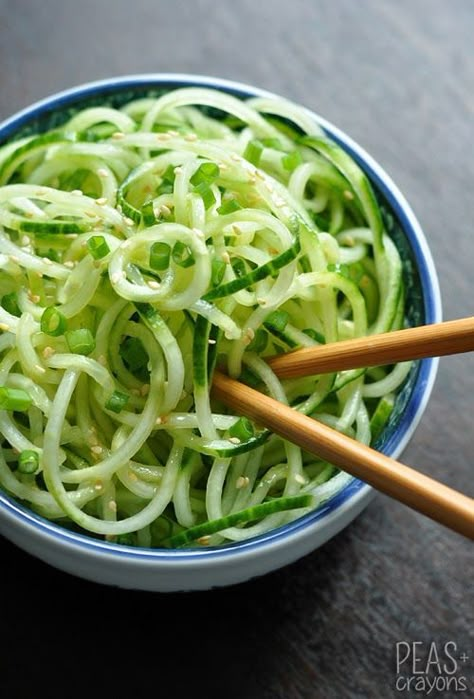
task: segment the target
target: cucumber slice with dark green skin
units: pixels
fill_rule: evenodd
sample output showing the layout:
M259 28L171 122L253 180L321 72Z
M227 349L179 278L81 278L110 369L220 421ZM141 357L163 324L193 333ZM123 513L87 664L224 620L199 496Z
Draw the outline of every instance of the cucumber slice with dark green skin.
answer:
M298 495L278 498L262 503L228 515L224 517L196 525L177 534L164 541L162 545L172 548L178 548L183 546L202 537L206 537L228 528L239 525L258 520L272 514L291 510L311 507L314 503L314 497L309 494Z
M78 141L77 135L73 133L69 133L62 131L53 131L33 138L26 143L22 144L7 157L0 167L0 185L6 184L14 173L23 163L26 160L32 156L37 154L55 144Z

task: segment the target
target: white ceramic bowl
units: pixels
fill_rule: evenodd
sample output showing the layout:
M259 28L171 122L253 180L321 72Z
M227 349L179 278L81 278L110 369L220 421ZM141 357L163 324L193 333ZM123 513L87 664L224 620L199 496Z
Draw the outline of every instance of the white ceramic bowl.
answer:
M142 549L113 544L69 531L35 514L0 491L0 533L29 553L56 567L86 579L127 588L157 591L178 591L204 589L238 583L287 565L320 546L350 523L366 506L374 494L372 488L354 478L345 488L318 510L277 529L252 539L218 548L170 550ZM405 262L408 309L413 324L438 322L442 319L438 279L427 242L408 203L383 169L354 141L327 121L313 113L314 120L356 160L366 173L389 214L388 225ZM271 96L268 92L246 85L215 78L188 75L154 74L120 77L82 85L49 97L14 115L0 125L0 145L7 140L59 125L77 109L99 103L124 103L132 98L185 86L205 86L223 90L238 97ZM437 360L429 359L418 363L399 395L393 416L376 444L379 450L397 459L409 441L427 405L437 370Z

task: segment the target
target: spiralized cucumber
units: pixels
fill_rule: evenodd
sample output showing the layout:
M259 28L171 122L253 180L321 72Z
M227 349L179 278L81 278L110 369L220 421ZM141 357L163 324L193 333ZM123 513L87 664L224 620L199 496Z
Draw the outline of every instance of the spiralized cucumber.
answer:
M397 328L403 323L403 292L400 257L384 230L381 212L368 180L356 163L321 131L304 109L279 99L240 100L215 89L182 88L156 99L136 100L119 110L106 106L80 110L62 128L5 145L0 151L0 470L0 487L44 516L71 528L121 544L144 546L218 545L258 535L312 510L341 490L351 477L229 411L209 397L213 371L217 365L284 402L368 444L382 430L409 365L279 381L263 359L278 352Z

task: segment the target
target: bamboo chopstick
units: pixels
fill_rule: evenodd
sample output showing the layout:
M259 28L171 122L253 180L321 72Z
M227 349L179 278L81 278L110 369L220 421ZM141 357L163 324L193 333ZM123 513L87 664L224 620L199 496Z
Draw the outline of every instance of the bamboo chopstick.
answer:
M222 402L290 441L338 466L382 492L470 539L474 539L474 500L359 442L221 373L216 371L213 377L212 394Z
M298 349L266 360L276 374L281 378L289 378L371 366L380 366L397 362L466 352L474 350L474 316L460 319L410 328L323 345Z

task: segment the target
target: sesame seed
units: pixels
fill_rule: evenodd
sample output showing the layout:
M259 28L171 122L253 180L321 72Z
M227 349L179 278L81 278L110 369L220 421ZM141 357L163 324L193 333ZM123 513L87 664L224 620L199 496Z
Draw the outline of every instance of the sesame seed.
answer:
M14 263L18 264L20 261L18 257L13 255L10 255L9 257L10 261L14 262Z
M241 235L242 231L236 224L232 225L232 229L234 234L238 236L239 235Z
M30 244L31 240L28 236L24 235L26 236L22 236L21 241L21 245L23 246L27 246Z
M138 476L132 471L129 471L128 474L130 480L132 481L136 481L138 480Z
M210 538L209 534L201 537L195 540L201 545L205 545L209 544Z
M228 252L224 251L221 255L221 259L227 264L230 264L230 257Z
M107 360L105 356L104 355L100 355L97 360L102 366L106 366L107 364Z
M249 327L246 331L246 336L248 336L252 341L255 337L255 333L253 329Z
M103 489L103 485L102 481L97 481L94 486L94 489L98 491L102 490Z
M236 153L232 153L230 157L231 157L232 160L236 162L240 162L242 160L241 156L240 156Z
M228 441L232 443L232 444L236 444L236 445L241 443L241 440L237 437L230 437Z
M303 485L306 484L307 481L305 477L300 474L296 474L294 479L295 479L296 482Z
M100 455L103 451L103 447L99 445L96 445L91 447L91 452L96 455Z
M160 283L154 280L151 280L147 282L147 284L149 287L150 288L156 290L160 288Z
M156 135L156 139L159 141L165 141L170 140L171 136L167 133L159 133Z
M105 197L101 197L97 199L96 198L96 203L101 206L107 204L107 198Z
M117 510L117 504L115 500L110 500L107 505L108 509L109 509L113 512L116 512Z
M78 238L78 234L76 233L71 233L69 234L65 234L65 238L73 240Z
M282 208L286 204L285 200L279 197L276 197L274 200L275 205L279 208Z
M227 170L228 169L228 165L227 164L222 162L218 164L220 170L223 171Z
M171 137L178 137L180 133L175 130L168 130L167 134L168 133Z
M267 304L267 299L266 299L262 297L258 297L256 300L259 305L263 306Z
M236 481L235 486L237 489L241 489L249 485L250 480L249 477L245 476L240 476Z
M178 166L174 168L174 173L178 175L179 173L180 175L183 171L183 170L181 166Z
M42 366L38 364L35 364L34 366L37 371L42 374L46 373L46 369Z
M216 340L212 338L209 338L208 340L208 344L214 345L215 343L216 345Z
M109 174L107 170L103 168L99 168L97 171L97 175L102 178L105 178L109 176Z
M123 272L116 272L111 275L111 282L114 284L116 284L120 282L123 278Z
M157 417L155 421L155 425L159 426L159 425L163 424L162 418L161 417Z
M355 241L353 237L349 235L348 235L344 237L344 244L348 247L352 247L355 245Z
M42 352L42 356L46 359L48 359L54 355L56 351L55 349L50 346L48 346L44 348Z
M167 216L171 215L171 210L167 205L163 204L160 206L160 210L163 215Z
M187 141L192 142L197 140L198 139L197 135L193 133L188 133L190 134L186 134L184 138Z
M112 134L112 139L116 140L120 140L124 138L125 134L123 132L117 131Z
M78 189L76 189L71 191L71 195L78 196L82 196L83 194L82 190Z
M64 266L70 269L71 269L75 267L75 263L72 261L66 261L65 263L64 261Z
M43 260L44 264L50 265L53 264L52 260L46 257L44 257Z
M4 323L0 323L0 330L5 331L9 331L10 327L8 324Z
M349 190L345 190L343 193L343 195L347 200L352 201L354 198L354 194Z
M40 299L40 296L36 294L32 294L31 296L30 294L30 298L33 303L39 303Z
M134 225L134 221L130 218L125 216L124 221L127 226L132 226Z

